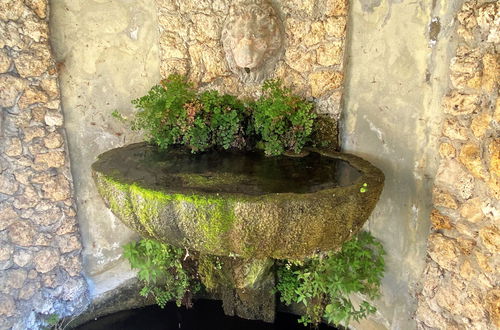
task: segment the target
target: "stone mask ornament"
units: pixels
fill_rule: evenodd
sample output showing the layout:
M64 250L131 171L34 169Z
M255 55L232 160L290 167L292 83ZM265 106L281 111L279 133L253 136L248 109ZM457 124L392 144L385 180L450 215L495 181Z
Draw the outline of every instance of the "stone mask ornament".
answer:
M272 5L268 0L244 0L234 3L230 9L229 15L223 28L221 39L229 68L234 73L244 82L249 83L260 83L272 73L277 62L281 56L283 48L283 37L284 31L283 24Z

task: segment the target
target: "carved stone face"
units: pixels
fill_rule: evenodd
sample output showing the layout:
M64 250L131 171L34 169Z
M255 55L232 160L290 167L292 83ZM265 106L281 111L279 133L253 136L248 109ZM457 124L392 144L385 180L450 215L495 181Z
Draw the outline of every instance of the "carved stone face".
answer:
M267 0L247 0L233 5L229 16L222 33L222 41L230 69L239 76L244 82L257 82L264 79L265 77L272 69L279 58L279 53L282 47L282 33L283 29L282 24L271 5Z

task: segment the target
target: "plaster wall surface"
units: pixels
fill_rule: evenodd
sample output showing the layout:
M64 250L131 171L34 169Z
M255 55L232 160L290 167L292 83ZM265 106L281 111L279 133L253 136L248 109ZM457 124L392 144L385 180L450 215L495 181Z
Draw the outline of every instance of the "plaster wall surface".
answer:
M151 0L53 0L50 20L51 40L59 70L66 130L68 135L70 154L77 198L78 214L83 240L84 269L91 284L91 295L96 297L134 275L127 264L120 259L122 245L132 239L135 235L110 213L98 194L91 176L90 167L100 153L113 148L141 140L137 133L129 131L127 127L110 115L116 109L127 115L133 110L130 100L142 95L160 79L159 68L157 20L156 9Z
M383 282L382 296L376 303L378 310L377 316L353 327L361 329L416 329L416 324L413 317L417 305L413 294L417 288L425 264L426 244L430 226L429 217L432 203L431 190L438 163L438 143L441 121L440 102L448 87L448 64L452 55L454 26L453 17L463 1L387 1L353 0L348 25L347 59L344 108L341 120L341 144L343 151L360 155L382 169L386 176L386 183L381 199L365 227L382 241L387 253L386 259L387 269Z

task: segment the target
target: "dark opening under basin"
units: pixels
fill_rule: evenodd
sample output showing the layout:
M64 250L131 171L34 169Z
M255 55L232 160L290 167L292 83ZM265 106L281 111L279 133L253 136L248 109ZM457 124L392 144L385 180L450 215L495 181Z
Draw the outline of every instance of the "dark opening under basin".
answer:
M100 193L109 207L124 223L144 236L153 238L166 243L210 254L251 258L301 258L319 251L335 249L359 230L375 206L383 187L384 176L380 170L358 157L346 154L313 150L306 157L266 157L260 152L210 152L194 155L187 149L173 148L163 151L145 143L138 143L104 152L92 166L95 180Z

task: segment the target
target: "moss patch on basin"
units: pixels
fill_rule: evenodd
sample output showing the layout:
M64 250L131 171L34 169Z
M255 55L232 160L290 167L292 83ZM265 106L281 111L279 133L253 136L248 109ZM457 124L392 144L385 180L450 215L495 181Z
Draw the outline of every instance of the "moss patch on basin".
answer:
M312 149L309 156L299 159L282 157L273 159L230 153L219 153L215 155L193 156L188 151L175 149L159 153L145 142L105 152L93 166L93 174L100 193L111 210L128 226L142 235L162 242L208 254L224 256L237 256L245 258L302 258L320 251L334 250L359 230L368 217L377 201L383 186L383 173L369 163L355 156Z

